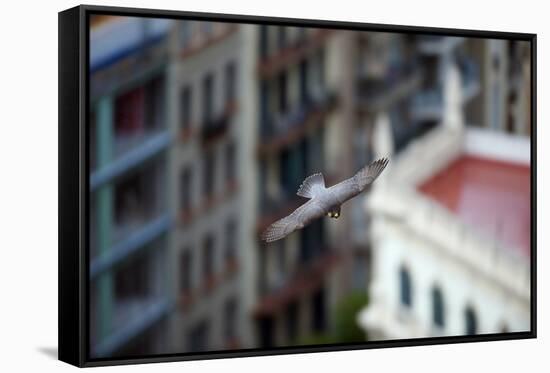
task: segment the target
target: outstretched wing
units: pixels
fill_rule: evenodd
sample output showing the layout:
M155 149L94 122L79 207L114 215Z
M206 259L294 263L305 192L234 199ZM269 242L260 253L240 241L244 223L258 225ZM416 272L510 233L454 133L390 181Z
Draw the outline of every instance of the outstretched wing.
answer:
M285 237L294 231L303 227L319 217L323 216L324 211L316 199L312 199L299 207L289 215L277 221L267 228L261 235L261 239L270 242L278 240Z
M381 158L371 163L357 172L354 176L339 183L329 188L330 192L337 196L338 200L342 203L351 198L352 198L360 193L380 175L389 162L389 159L385 158Z

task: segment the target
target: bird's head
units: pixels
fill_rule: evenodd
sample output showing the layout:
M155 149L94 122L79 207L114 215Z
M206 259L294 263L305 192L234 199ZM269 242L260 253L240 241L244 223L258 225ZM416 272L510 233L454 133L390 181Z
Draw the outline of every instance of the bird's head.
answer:
M340 206L338 206L330 208L328 212L327 211L327 216L333 218L338 219L340 216Z

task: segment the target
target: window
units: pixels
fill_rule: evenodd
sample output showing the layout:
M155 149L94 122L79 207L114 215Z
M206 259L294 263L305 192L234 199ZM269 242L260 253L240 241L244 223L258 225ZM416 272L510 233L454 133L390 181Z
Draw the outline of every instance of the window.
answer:
M236 147L234 142L230 142L227 146L226 150L225 161L225 173L226 183L232 183L236 178Z
M305 59L300 63L299 68L300 93L300 97L301 103L302 105L306 105L309 103L308 80L308 69L309 71L308 61Z
M263 79L260 84L260 114L261 136L265 137L269 136L271 131L270 115L269 106L269 88L268 83Z
M180 39L181 47L182 49L186 49L190 44L192 33L191 34L192 29L190 21L181 21L180 24Z
M279 26L278 29L278 47L281 49L285 47L287 43L287 32L286 27L282 26Z
M162 171L151 165L146 168L134 173L132 173L120 180L114 187L114 222L116 226L113 239L117 239L117 236L124 235L126 231L137 223L143 223L147 220L154 217L158 213L162 203L160 196L157 190L159 178Z
M188 338L188 344L190 352L199 352L204 351L208 349L209 339L209 334L210 330L208 321L204 320L196 325L191 331Z
M235 298L230 298L225 302L224 309L224 332L226 340L232 339L236 337L236 333L237 327L236 329L237 315L237 302Z
M226 262L234 261L236 257L237 239L237 225L235 219L231 219L226 223L225 232L226 239L225 242L226 246L225 251L225 258Z
M142 131L144 126L143 105L144 107L144 92L143 87L139 87L123 94L115 99L115 136L127 136Z
M189 130L191 126L192 111L192 92L190 86L185 86L181 92L180 98L181 118L181 122L180 122L182 130Z
M399 271L399 275L400 297L400 304L406 308L410 308L412 305L412 297L411 280L410 275L407 269L402 266Z
M203 258L203 278L208 279L213 275L214 271L214 237L212 234L208 234L205 239L204 243Z
M271 348L274 344L275 324L273 318L269 316L259 318L258 323L259 334L260 346L263 348Z
M235 99L236 95L236 64L232 61L227 64L225 70L225 77L226 99L226 105L230 103Z
M293 302L288 305L286 315L286 322L288 342L292 342L296 339L298 330L298 304L295 302Z
M317 54L318 64L318 79L319 85L323 90L325 87L325 68L326 70L325 61L325 53L324 49L320 49Z
M432 320L434 325L442 329L445 325L444 304L443 296L441 291L438 287L434 287L431 294L432 300Z
M164 79L160 76L143 85L125 93L116 98L115 103L115 111L114 115L115 121L115 136L122 136L137 135L141 134L145 131L158 128L162 125L165 111L163 104L165 102L164 97Z
M191 203L192 197L191 199L192 191L191 193L192 181L192 171L191 166L186 166L181 173L180 188L180 209L184 212L190 211L191 207Z
M268 26L264 25L260 26L259 48L260 57L264 58L268 55L269 51L268 38Z
M314 332L323 332L326 328L326 321L325 298L325 292L323 288L320 288L314 295L312 301L312 313L313 311L312 320L312 328Z
M475 312L471 306L468 306L465 310L464 314L465 320L465 334L468 335L473 335L477 333L477 318Z
M157 77L148 82L145 86L144 95L145 93L144 112L145 121L144 123L147 130L156 129L161 127L163 123L166 110L165 107L164 91L165 87L163 77Z
M286 112L288 108L287 85L287 75L284 71L279 74L278 79L278 109L280 113L284 113Z
M151 282L150 273L148 269L148 262L152 259L145 255L140 255L123 263L116 273L114 281L114 296L119 305L133 300L147 298L149 286Z
M208 126L213 118L213 91L214 79L212 73L206 75L203 81L202 85L203 95L202 100L203 98L202 107L203 111L202 115L203 125Z
M192 276L191 270L192 268L192 262L191 251L189 248L185 248L181 254L180 259L180 292L185 294L190 292L192 285L191 286Z
M204 161L203 177L204 175L203 183L203 187L204 195L207 199L212 196L214 191L215 175L215 159L213 151L209 151L205 154Z

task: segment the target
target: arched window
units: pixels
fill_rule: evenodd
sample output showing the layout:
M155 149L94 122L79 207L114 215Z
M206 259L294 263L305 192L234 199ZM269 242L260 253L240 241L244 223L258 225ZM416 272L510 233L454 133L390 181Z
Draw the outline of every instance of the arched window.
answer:
M477 333L477 318L475 312L471 306L468 306L465 310L464 314L465 320L465 334L469 335L473 335Z
M412 293L411 280L410 275L407 269L403 265L399 271L399 275L400 297L400 302L403 307L410 308L412 305Z
M439 326L437 327L443 328L445 324L444 303L443 296L441 290L437 287L433 287L431 296L432 300L432 318L434 325Z

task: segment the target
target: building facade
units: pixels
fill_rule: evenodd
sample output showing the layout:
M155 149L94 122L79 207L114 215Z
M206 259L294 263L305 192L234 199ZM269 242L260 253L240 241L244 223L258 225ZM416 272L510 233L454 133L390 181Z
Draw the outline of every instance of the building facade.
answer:
M89 257L91 355L95 357L114 356L126 356L154 351L163 352L168 345L164 336L167 330L167 321L171 306L171 297L167 291L166 260L169 253L169 232L173 223L166 191L169 170L167 165L171 140L165 115L167 91L166 70L168 57L167 34L169 23L163 20L102 17L91 22L90 59L90 148L89 155L90 175L89 179L90 199L90 253Z
M463 105L464 81L456 64L449 67L446 80L449 87L445 91L443 115L440 123L424 135L417 137L394 158L391 165L374 188L365 207L372 215L373 278L369 286L370 303L358 316L358 322L368 333L370 339L389 339L525 331L530 329L530 142L527 136L508 132L504 128L480 129L465 124L468 108ZM394 144L392 133L380 125L376 152L388 152Z

